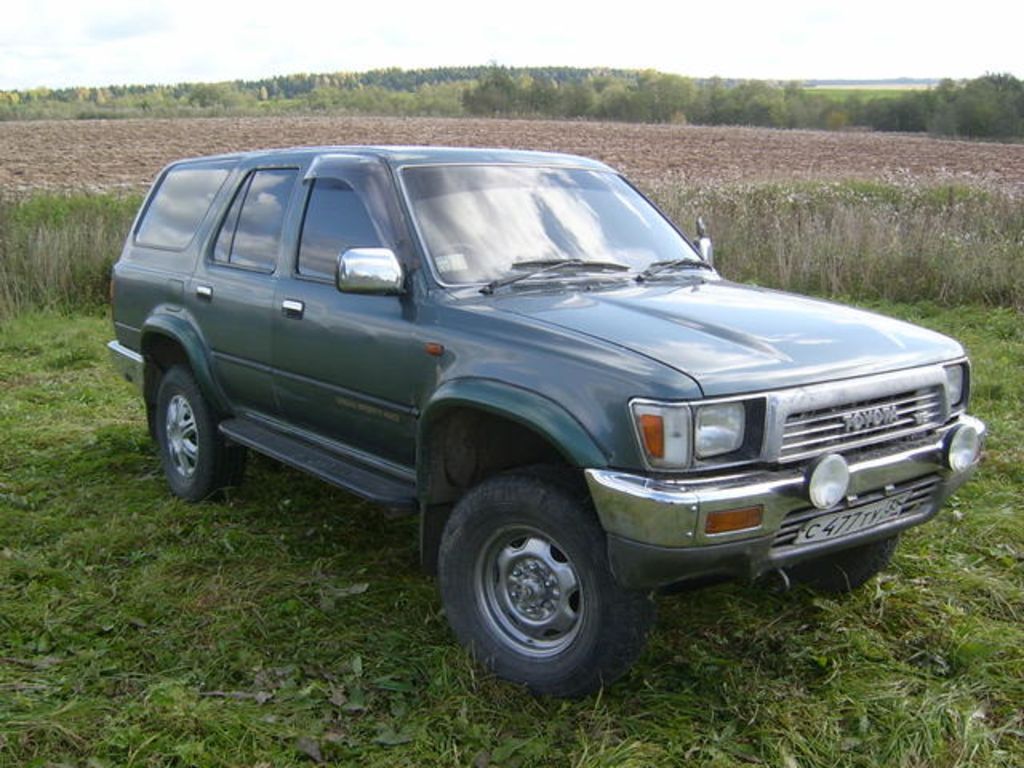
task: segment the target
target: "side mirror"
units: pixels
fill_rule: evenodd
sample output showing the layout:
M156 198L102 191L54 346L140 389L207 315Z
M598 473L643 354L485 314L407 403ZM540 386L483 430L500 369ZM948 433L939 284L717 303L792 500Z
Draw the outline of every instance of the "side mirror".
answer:
M710 266L714 267L714 259L713 246L707 225L703 217L697 217L696 228L698 239L698 247L701 258Z
M396 255L391 249L385 248L364 247L347 249L337 257L336 284L339 291L347 293L362 294L393 295L403 293L404 274Z

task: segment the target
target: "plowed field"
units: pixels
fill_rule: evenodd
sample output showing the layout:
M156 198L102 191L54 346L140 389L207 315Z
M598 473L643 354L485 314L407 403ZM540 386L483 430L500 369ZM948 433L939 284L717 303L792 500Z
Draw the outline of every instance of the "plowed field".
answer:
M476 119L339 117L236 118L10 122L0 123L0 189L64 188L97 189L144 187L164 164L179 157L280 146L334 144L427 144L507 147L564 151L591 156L609 162L647 187L677 180L694 183L767 180L857 178L983 183L1024 191L1024 145L964 142L908 135L607 123Z

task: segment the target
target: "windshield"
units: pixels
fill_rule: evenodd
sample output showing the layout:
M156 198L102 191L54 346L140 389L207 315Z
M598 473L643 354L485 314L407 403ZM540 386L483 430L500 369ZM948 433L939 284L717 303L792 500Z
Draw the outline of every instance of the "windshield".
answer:
M425 166L405 168L401 175L421 237L442 281L448 284L485 283L516 272L524 263L551 262L565 259L619 264L640 272L653 263L674 260L699 261L699 256L670 224L645 199L614 173L585 170L520 166ZM562 273L544 272L549 276Z

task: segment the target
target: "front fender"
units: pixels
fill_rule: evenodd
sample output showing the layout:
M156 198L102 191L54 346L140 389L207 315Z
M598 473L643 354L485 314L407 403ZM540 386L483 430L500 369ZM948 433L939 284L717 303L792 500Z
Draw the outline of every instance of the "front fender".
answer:
M143 325L141 333L141 348L145 357L147 340L156 335L168 338L178 344L184 351L196 381L204 395L220 413L230 413L231 409L227 399L215 379L204 340L194 326L183 316L165 313L151 315Z
M561 405L535 392L499 381L471 378L450 381L441 386L426 405L419 420L417 444L421 453L417 459L419 487L426 487L429 458L422 453L428 449L431 427L452 408L471 407L509 419L531 430L548 441L571 464L582 469L607 466L608 457L581 423Z

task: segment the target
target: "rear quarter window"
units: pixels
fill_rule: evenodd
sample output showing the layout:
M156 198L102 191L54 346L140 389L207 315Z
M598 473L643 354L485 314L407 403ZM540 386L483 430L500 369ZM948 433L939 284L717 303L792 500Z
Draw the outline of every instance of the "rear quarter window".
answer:
M229 168L213 166L185 166L170 169L163 177L145 210L136 231L135 242L143 246L175 250L182 250L188 245L229 173Z

